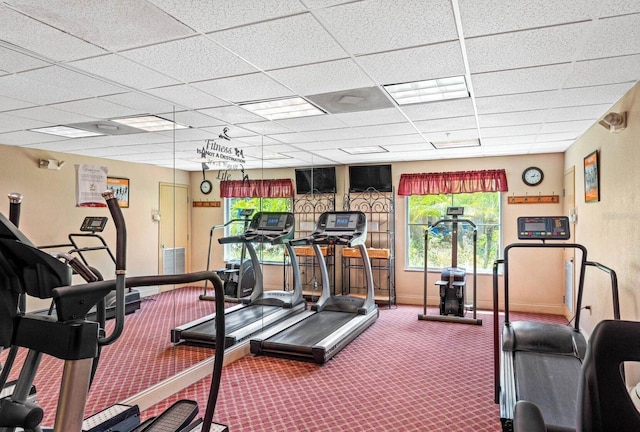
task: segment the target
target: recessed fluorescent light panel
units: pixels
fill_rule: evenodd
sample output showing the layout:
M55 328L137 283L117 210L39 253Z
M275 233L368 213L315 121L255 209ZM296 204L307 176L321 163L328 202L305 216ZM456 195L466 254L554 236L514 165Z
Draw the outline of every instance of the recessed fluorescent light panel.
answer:
M176 129L184 129L189 127L156 116L142 116L140 117L134 117L111 119L110 121L122 124L131 127L151 132L164 131Z
M359 154L365 154L384 153L389 151L381 146L368 146L366 147L357 147L341 148L340 150L346 153L354 155Z
M464 76L453 77L388 85L383 86L385 89L399 105L420 103L462 98L469 97L469 93Z
M322 110L300 97L289 98L254 102L240 103L239 105L255 114L270 120L275 120L302 117L326 114Z
M434 142L431 143L438 149L460 148L465 147L473 147L480 146L480 142L477 138L473 140L462 140L456 141Z
M29 129L32 131L70 138L77 138L86 137L101 136L105 134L103 134L70 127L66 126L55 126L51 127L45 127L41 128Z

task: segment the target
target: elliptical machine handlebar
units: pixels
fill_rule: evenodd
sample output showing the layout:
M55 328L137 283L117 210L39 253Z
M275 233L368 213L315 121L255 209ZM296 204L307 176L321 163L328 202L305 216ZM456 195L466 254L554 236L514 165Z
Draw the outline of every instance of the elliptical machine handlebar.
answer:
M10 203L9 215L9 219L17 228L19 225L21 203L23 198L22 194L16 192L8 194L8 196Z

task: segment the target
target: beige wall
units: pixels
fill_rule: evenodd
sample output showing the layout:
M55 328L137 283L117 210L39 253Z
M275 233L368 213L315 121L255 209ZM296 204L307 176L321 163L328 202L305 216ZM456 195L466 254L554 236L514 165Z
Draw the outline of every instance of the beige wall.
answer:
M640 319L640 307L638 303L640 272L640 253L639 206L640 176L638 172L640 165L640 88L638 84L613 107L611 111L628 111L628 128L614 135L596 123L566 151L565 170L575 167L575 183L578 220L576 228L576 241L582 243L588 248L590 259L610 266L617 272L620 291L621 315L623 319L636 320ZM585 293L585 305L592 305L592 312L585 314L584 325L588 332L601 319L611 317L611 297L606 289L607 279L600 277L593 281L588 281ZM584 203L584 179L583 158L596 149L600 151L600 203Z

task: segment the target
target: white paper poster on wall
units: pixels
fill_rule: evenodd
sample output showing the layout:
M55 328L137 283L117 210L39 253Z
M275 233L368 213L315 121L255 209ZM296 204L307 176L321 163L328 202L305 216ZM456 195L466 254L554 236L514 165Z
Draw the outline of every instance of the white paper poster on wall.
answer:
M81 164L76 166L77 178L77 207L106 207L106 202L102 195L107 188L107 180L108 168L103 166L98 166Z

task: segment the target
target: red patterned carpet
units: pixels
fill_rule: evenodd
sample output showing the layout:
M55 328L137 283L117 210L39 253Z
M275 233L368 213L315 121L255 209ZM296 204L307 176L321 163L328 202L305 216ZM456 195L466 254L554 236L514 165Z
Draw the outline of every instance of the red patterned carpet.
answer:
M290 360L248 356L225 368L214 420L229 425L233 432L335 430L346 431L500 431L498 407L493 402L492 314L478 314L484 321L483 326L417 321L422 308L414 306L400 306L395 309L381 309L378 321L324 366ZM142 309L127 317L124 336L113 346L106 348L87 405L86 415L94 413L208 357L212 353L211 349L171 345L169 334L171 328L212 312L213 303L197 301L199 289L184 288L156 296L153 300L143 302ZM36 381L40 401L46 412L45 424L51 424L54 416L62 362L45 358ZM203 380L143 413L144 418L157 414L176 400L184 398L197 400L203 413L208 391L208 380ZM560 317L515 314L514 318L564 322Z

